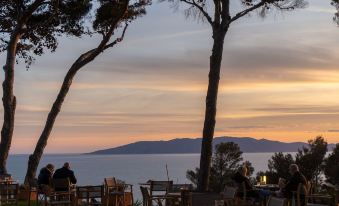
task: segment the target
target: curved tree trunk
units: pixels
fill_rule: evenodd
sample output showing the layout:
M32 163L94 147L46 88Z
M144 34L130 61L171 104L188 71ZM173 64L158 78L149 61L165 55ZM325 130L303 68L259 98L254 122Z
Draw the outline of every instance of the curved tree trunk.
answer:
M56 118L60 111L65 98L71 86L74 77L79 70L84 66L95 59L100 53L109 48L112 47L124 38L124 35L127 28L127 24L125 27L122 34L121 38L109 44L108 43L119 21L123 18L126 13L129 4L129 0L125 0L120 15L119 13L120 18L115 19L111 24L109 30L103 38L98 47L87 52L81 55L75 62L69 70L65 77L62 85L58 95L48 115L48 117L43 130L36 145L34 152L29 157L27 170L25 178L25 185L28 185L33 182L34 178L35 178L37 169L45 148L47 144L48 139L53 128Z
M5 78L2 85L3 87L3 99L2 97L4 112L4 119L2 128L1 132L0 155L0 175L7 174L6 164L12 140L13 133L14 127L14 121L16 105L16 99L14 95L13 89L14 81L14 69L16 57L17 44L20 38L20 32L14 31L11 37L8 45L7 52L6 65L3 67L5 75Z
M222 57L224 40L227 30L217 29L213 29L213 45L212 54L210 57L210 64L209 81L207 94L206 99L206 104L204 125L203 132L202 145L201 149L200 166L198 180L198 186L197 190L201 192L208 191L211 162L213 148L212 147L212 143L214 135L214 130L216 122L216 115L217 99L219 83Z
M56 99L48 115L46 123L37 143L35 148L34 153L29 156L28 165L26 174L25 179L25 185L31 184L36 175L36 172L41 158L44 150L47 144L48 139L53 128L55 121L57 117L60 112L62 105L68 93L72 83L74 77L79 70L85 65L94 59L99 53L94 50L92 50L80 56L76 62L72 65L64 79L63 83Z

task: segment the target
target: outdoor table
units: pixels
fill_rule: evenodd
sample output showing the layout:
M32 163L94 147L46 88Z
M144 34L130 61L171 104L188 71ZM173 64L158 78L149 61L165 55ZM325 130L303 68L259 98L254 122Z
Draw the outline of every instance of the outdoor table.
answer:
M262 185L254 185L255 188L260 189L274 191L276 191L280 189L279 186L280 185L274 184L266 184Z

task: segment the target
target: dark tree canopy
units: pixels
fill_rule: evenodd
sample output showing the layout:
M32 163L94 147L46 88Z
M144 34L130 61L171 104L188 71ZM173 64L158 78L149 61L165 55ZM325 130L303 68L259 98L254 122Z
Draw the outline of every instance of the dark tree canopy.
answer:
M334 15L333 19L335 23L336 22L339 26L339 0L332 0L331 5L335 7L337 11Z
M339 144L336 144L336 146L331 154L325 160L324 173L327 179L327 181L333 184L339 185Z
M266 175L267 177L267 183L274 184L278 183L279 178L283 178L287 179L291 176L290 175L288 171L289 166L295 162L291 154L284 154L282 152L276 153L268 160L268 171L264 172L259 172L257 175L257 179L259 176Z
M305 177L309 180L316 181L314 182L318 183L319 177L322 171L322 165L327 151L327 143L322 136L319 136L314 139L308 141L308 146L298 150L298 152L296 155L296 163L299 167L301 172L305 175Z
M232 184L231 178L238 169L240 167L244 165L248 166L249 175L253 174L254 169L249 161L243 162L242 151L240 151L240 147L235 143L231 142L221 143L215 146L214 154L213 154L211 171L210 180L210 189L215 192L219 192L223 190L225 186ZM194 172L191 170L187 171L187 177L192 183L196 185L197 183L199 168L196 168Z
M58 45L57 37L63 34L80 37L85 31L83 18L90 10L92 5L90 0L9 0L4 0L0 2L0 52L6 51L11 35L15 31L21 34L21 39L18 43L17 52L17 56L25 61L28 67L32 62L35 56L39 56L43 54L46 49L54 52ZM22 26L22 22L26 22Z

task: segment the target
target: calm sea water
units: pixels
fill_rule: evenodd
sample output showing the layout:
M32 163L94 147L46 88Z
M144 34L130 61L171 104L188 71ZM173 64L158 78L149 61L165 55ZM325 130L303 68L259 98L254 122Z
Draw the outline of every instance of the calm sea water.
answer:
M78 185L95 185L102 184L105 177L111 177L113 176L126 182L134 185L135 199L141 199L141 196L138 183L143 183L150 179L157 180L167 180L166 166L167 164L169 176L175 183L190 183L186 178L186 171L189 169L193 169L199 165L200 154L171 154L143 155L80 155L72 154L70 155L44 155L39 167L39 170L48 163L52 163L58 168L62 166L65 161L70 162L78 180ZM12 176L22 184L26 172L28 157L28 155L10 155L8 162L8 169ZM253 165L256 171L266 170L268 160L274 153L243 153L244 160L249 160Z

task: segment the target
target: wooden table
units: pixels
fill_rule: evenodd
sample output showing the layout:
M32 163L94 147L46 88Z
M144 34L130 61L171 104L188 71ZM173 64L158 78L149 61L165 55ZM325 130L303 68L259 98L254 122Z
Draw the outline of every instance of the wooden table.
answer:
M255 185L253 186L257 189L269 190L272 191L276 191L280 189L279 186L280 185L274 184L265 184L263 185Z

